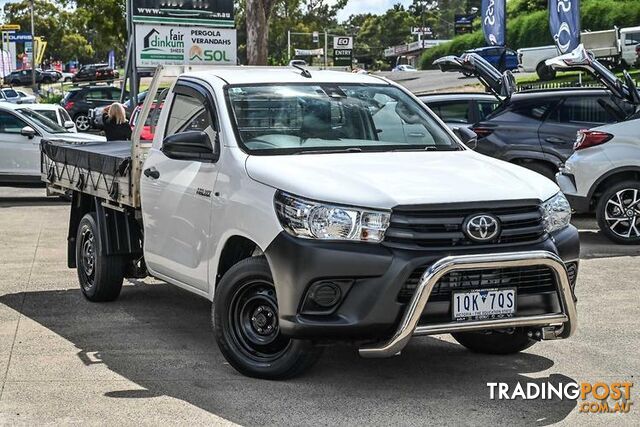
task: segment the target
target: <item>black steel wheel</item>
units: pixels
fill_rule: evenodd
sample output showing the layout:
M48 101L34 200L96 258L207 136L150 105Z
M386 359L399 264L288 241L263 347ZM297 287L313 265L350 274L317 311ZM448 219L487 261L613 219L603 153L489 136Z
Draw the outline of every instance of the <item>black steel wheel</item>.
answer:
M115 256L107 256L102 254L100 233L97 224L95 212L85 214L81 220L78 229L76 239L76 264L78 277L82 293L89 300L93 302L103 302L115 300L119 295L122 287L124 275L124 264L122 258Z
M596 211L599 226L603 233L611 240L617 243L626 244L640 244L640 182L634 181L626 181L617 184L606 190L600 197Z
M311 341L292 339L283 335L280 330L278 320L278 308L276 292L269 266L264 257L254 257L240 261L227 271L217 286L212 311L212 320L217 342L221 351L228 362L239 372L248 376L267 379L286 379L299 374L313 365L319 357L320 349L314 346Z

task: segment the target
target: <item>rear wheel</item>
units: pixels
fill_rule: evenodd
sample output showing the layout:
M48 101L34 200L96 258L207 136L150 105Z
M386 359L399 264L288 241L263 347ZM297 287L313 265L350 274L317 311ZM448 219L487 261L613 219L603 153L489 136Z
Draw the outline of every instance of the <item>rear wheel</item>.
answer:
M84 215L79 224L76 240L76 257L77 271L82 293L89 300L93 302L103 302L115 300L119 295L122 287L124 276L124 264L121 257L103 255L101 247L101 239L95 213L91 212Z
M532 346L536 341L528 337L527 331L522 328L515 328L510 330L502 331L476 332L454 333L452 335L455 340L468 349L474 352L488 354L511 354L520 352Z
M287 338L281 334L278 322L278 305L272 277L267 260L262 257L252 257L239 262L226 272L216 289L212 315L213 325L217 342L221 351L228 362L238 371L247 376L273 380L290 378L301 373L312 366L320 356L320 349L314 346L312 342Z
M74 121L76 125L78 131L82 132L86 132L87 131L91 128L90 119L86 114L79 114L75 116Z
M547 81L555 79L557 71L543 63L540 63L536 68L536 72L540 80Z
M596 213L599 226L607 238L617 243L626 244L640 244L640 182L636 181L626 181L617 184L606 190L601 196L597 204Z

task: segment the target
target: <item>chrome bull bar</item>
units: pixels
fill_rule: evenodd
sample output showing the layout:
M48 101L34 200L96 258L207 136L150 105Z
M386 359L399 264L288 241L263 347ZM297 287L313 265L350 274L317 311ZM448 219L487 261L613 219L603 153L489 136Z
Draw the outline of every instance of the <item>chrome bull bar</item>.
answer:
M562 260L556 255L547 251L532 251L489 254L449 256L441 259L428 268L419 280L415 293L410 301L395 333L389 341L362 346L358 353L365 358L383 358L399 354L413 335L426 335L519 327L529 327L553 328L552 333L545 329L544 338L567 338L573 334L577 325L577 313L566 268ZM555 274L562 313L505 318L500 319L442 323L418 326L419 320L436 283L447 273L458 270L483 269L517 267L524 266L548 266Z

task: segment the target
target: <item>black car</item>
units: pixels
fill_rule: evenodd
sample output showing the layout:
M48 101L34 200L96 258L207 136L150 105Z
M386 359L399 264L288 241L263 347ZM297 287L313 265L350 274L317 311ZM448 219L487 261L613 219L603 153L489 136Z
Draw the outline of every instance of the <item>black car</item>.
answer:
M73 88L67 93L61 102L61 104L73 119L79 132L87 132L91 127L89 115L89 110L101 106L105 106L118 101L120 97L120 88L104 85L96 85L94 86L88 86Z
M577 131L623 120L634 111L634 107L629 103L621 99L609 90L576 88L557 90L528 91L515 93L515 80L510 72L501 73L482 58L474 54L466 54L460 57L446 57L434 61L444 71L454 71L465 72L475 75L500 102L500 106L491 114L471 127L478 136L476 151L500 159L519 164L542 174L553 180L560 165L572 154Z
M89 64L81 67L79 71L73 76L72 81L74 82L107 81L111 81L119 77L118 71L108 66L108 64Z
M15 86L26 85L32 85L32 79L33 69L24 69L22 70L17 70L12 72L4 78L4 82ZM56 82L59 78L57 74L36 69L36 83L50 84Z

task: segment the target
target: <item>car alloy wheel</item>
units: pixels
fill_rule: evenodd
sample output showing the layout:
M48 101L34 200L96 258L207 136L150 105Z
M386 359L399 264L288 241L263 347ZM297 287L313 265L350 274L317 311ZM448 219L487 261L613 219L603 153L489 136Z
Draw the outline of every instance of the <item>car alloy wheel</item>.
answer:
M607 200L604 211L604 218L608 227L611 232L620 237L627 239L640 237L640 193L638 189L632 188L625 188L618 191Z
M75 118L75 122L76 126L79 131L84 132L90 129L90 120L88 116L84 115L80 115Z

